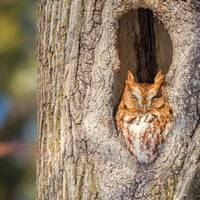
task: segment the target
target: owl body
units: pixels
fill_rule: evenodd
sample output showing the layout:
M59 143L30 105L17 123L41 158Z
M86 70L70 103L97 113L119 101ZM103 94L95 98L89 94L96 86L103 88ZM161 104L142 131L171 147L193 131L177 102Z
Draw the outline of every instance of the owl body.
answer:
M118 131L120 136L124 141L127 147L131 153L140 163L144 163L148 164L152 162L156 159L169 131L170 131L172 123L172 112L168 103L163 95L163 91L164 75L161 74L161 72L156 76L154 84L139 83L135 83L133 76L130 71L128 74L128 78L126 82L126 86L119 105L118 110L116 117Z

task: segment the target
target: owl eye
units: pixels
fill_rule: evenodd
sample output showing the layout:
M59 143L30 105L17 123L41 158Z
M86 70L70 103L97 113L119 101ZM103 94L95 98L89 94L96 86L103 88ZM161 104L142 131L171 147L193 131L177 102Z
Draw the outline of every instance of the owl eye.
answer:
M135 100L137 100L137 97L132 93L130 93L130 97Z
M157 93L153 98L154 99L160 98L162 96L161 92Z

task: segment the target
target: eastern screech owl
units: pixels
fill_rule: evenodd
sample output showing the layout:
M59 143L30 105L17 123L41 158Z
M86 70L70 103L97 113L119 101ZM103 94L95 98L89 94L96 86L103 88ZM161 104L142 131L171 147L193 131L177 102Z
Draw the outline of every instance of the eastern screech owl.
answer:
M165 75L160 72L156 75L155 79L153 84L143 83L136 83L133 76L129 70L128 72L128 76L125 87L120 104L119 105L116 117L117 126L119 134L125 142L132 155L141 163L149 164L155 160L158 154L163 142L165 141L167 135L171 128L172 122L172 112L168 103L163 94L164 89Z

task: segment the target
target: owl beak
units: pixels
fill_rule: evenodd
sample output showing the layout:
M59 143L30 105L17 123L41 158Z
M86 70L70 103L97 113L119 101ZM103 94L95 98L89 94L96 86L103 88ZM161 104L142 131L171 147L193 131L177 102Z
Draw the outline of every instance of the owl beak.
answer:
M143 105L142 112L145 113L147 112L147 108L146 105Z

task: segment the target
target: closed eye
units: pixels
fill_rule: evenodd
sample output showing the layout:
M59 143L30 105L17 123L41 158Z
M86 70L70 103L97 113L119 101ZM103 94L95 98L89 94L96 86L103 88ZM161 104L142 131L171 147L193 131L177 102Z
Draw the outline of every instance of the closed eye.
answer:
M161 92L158 92L153 98L153 99L157 99L161 97L162 96Z
M132 99L137 100L137 97L133 94L131 92L130 96Z

